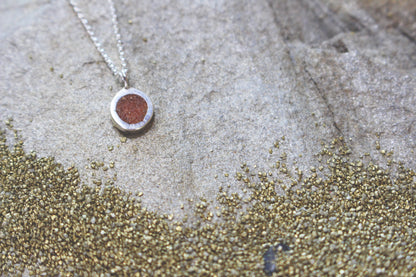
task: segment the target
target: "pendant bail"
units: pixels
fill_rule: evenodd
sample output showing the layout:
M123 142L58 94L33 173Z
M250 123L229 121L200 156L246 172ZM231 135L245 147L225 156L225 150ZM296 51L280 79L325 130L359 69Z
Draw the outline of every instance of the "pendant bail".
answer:
M126 75L124 74L120 74L122 81L124 84L124 89L128 89L129 87L128 79Z

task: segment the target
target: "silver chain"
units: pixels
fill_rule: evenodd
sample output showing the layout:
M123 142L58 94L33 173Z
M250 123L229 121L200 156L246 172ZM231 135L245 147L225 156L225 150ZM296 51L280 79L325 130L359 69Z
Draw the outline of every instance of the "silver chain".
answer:
M112 72L116 77L120 77L122 82L124 83L124 87L127 88L128 86L127 72L128 72L127 64L124 55L124 51L120 33L118 25L118 21L114 4L112 0L108 0L110 7L113 29L116 38L119 57L121 64L121 69L117 68L113 61L111 59L102 46L102 43L98 40L92 27L89 23L84 14L79 8L77 4L74 0L69 0L69 3L73 9L78 18L79 18L90 38L101 55Z

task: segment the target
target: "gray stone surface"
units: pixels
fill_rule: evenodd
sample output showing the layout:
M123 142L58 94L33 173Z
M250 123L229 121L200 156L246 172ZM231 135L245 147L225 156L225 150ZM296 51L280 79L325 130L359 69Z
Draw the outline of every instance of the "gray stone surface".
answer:
M0 65L0 109L1 121L13 116L15 127L20 130L28 150L35 150L40 156L53 156L67 168L73 163L80 168L85 184L96 178L110 179L117 172L116 185L133 192L144 192L143 201L149 208L181 214L180 205L201 195L213 201L219 186L231 185L230 190L238 190L242 185L224 174L234 175L244 161L265 170L285 151L289 161L304 170L315 164L321 141L327 141L336 136L344 136L355 153L369 152L379 159L374 146L377 133L381 133L381 147L395 152L394 158L415 167L416 119L416 5L413 1L257 0L204 1L132 0L116 0L125 49L130 68L131 85L147 92L154 102L156 115L152 127L145 133L120 143L121 134L110 124L109 103L120 86L104 63L66 1L2 0L0 4ZM93 1L85 8L107 49L113 49L111 27L106 19L107 1ZM115 162L115 168L107 171L85 168L93 161ZM281 135L287 137L280 150L269 155L268 150ZM109 145L115 146L113 151L108 150Z

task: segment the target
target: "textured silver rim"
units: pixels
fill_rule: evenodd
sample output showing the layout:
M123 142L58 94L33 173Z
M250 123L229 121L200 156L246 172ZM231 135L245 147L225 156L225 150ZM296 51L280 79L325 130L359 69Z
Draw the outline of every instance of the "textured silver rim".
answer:
M123 132L137 132L141 130L151 121L153 114L153 106L151 101L149 97L144 93L134 88L126 89L124 88L118 92L114 97L111 103L111 114L114 125L116 128ZM119 100L126 95L130 94L134 94L139 96L143 98L146 102L148 107L147 112L143 120L144 121L139 122L135 124L130 124L122 120L119 116L116 111L116 107Z

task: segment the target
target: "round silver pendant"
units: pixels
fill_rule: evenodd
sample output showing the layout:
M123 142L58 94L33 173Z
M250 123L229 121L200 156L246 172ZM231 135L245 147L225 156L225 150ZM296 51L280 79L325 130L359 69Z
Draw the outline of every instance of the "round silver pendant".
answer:
M150 99L146 94L141 91L134 88L127 88L129 89L122 88L114 97L111 103L110 109L113 122L116 128L123 132L137 132L143 129L151 120L153 116L153 107L152 103Z

